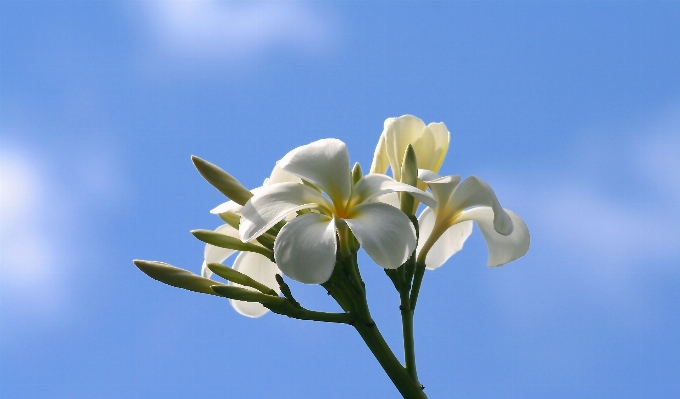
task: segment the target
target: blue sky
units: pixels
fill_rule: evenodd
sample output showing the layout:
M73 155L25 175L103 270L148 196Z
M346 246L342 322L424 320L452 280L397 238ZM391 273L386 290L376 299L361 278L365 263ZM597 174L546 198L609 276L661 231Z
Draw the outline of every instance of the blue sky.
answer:
M207 212L224 199L196 173L189 159L192 154L216 163L251 187L259 186L277 160L294 147L334 136L348 143L351 158L368 169L385 118L411 113L428 122L445 121L451 133L451 145L441 173L479 176L491 184L503 205L523 217L533 235L529 255L499 269L486 268L486 247L477 230L462 250L440 269L427 273L416 317L416 348L422 381L430 398L639 398L680 396L680 300L680 78L679 3L675 2L203 2L0 2L0 263L0 395L4 398L192 398L200 395L251 398L393 398L399 395L354 331L344 326L299 321L269 314L255 321L236 314L225 300L169 288L144 276L130 261L135 258L160 260L199 272L204 246L188 233L193 228L216 228L221 222ZM400 351L398 300L383 272L364 255L362 265L375 318L389 342ZM319 286L292 285L299 301L311 308L335 309Z

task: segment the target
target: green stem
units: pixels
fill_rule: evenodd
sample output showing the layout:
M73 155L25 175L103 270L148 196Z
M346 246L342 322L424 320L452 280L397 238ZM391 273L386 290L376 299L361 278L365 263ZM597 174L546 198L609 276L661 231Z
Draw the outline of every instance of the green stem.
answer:
M415 355L414 337L413 328L413 312L411 308L409 296L410 282L405 281L406 275L406 265L411 262L407 262L407 264L400 267L398 277L400 281L400 307L402 322L403 339L405 362L405 367L414 382L418 383Z
M409 374L392 352L379 331L375 323L372 322L367 324L363 323L356 323L354 326L368 347L374 355L389 377L401 394L404 399L427 399L422 387L420 384L413 380Z
M415 309L422 281L425 271L425 264L419 261L416 265L416 268L414 276L413 287L411 293L410 304L410 308L413 312Z
M347 313L331 313L308 310L303 308L298 308L293 305L282 309L273 308L272 311L279 314L285 315L289 317L304 320L310 320L324 322L328 322L350 324L354 324L354 317Z
M418 379L416 366L415 351L413 328L413 311L410 309L404 309L404 305L402 305L401 315L402 315L403 334L405 361L405 368L413 380L418 384Z

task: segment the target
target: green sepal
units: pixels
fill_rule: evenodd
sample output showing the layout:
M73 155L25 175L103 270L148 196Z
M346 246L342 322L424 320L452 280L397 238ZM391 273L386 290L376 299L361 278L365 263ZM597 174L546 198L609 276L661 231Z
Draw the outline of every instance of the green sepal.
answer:
M268 307L279 307L287 300L278 296L267 295L260 292L238 287L222 285L213 285L212 290L218 295L232 299L249 302L258 302Z
M384 269L384 271L388 277L389 277L393 284L396 290L399 291L400 287L400 286L398 278L397 269Z
M253 195L249 190L242 185L239 181L217 166L198 157L192 155L192 160L199 173L211 184L227 197L240 205L244 205Z
M255 252L263 255L273 261L273 252L266 248L249 243L244 243L239 239L209 230L192 230L191 232L195 237L204 242L218 247L242 251Z
M218 263L208 263L207 266L213 273L227 280L240 285L252 287L265 294L278 296L278 293L269 287L255 280L250 277L231 268Z
M402 163L401 178L401 182L416 187L417 185L418 171L416 155L414 150L411 144L409 144L405 151ZM414 199L409 193L404 192L400 194L400 209L406 214L411 216L414 212Z
M232 227L238 230L239 229L240 221L241 216L235 213L231 212L222 212L224 213L219 213L218 216L226 223Z
M356 184L363 176L362 170L360 164L356 162L353 167L351 172L351 176L353 185L357 185Z
M162 262L141 260L133 260L134 264L143 272L152 278L163 283L176 287L192 291L206 294L217 295L211 287L218 285L225 286L224 284L196 275L188 271Z

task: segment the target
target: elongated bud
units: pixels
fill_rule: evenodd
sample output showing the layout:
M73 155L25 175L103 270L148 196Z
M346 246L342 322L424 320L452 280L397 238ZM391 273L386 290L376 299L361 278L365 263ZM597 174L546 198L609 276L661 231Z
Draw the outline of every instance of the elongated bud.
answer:
M239 181L217 166L213 164L195 156L192 156L192 160L199 173L211 184L227 197L240 205L244 205L253 195L250 191L243 186Z
M240 215L237 214L232 212L222 212L224 213L219 213L218 216L226 223L237 230L239 229L240 221Z
M362 170L360 164L356 162L353 167L351 173L352 181L354 185L360 180L363 176Z
M401 178L401 182L416 187L418 174L417 161L415 151L410 143L406 148L402 163ZM414 206L415 202L413 197L409 194L404 192L400 194L400 209L406 214L411 216L414 212Z
M195 237L204 242L218 247L242 251L255 252L263 255L270 259L273 259L273 254L271 250L257 245L242 242L240 239L229 236L208 230L192 230L191 232Z
M268 307L274 307L281 306L286 300L278 296L267 295L260 292L233 286L219 285L213 285L212 288L214 292L221 296L232 299L249 302L258 302Z
M176 287L196 292L214 295L217 295L211 287L217 285L224 285L212 280L201 277L183 269L178 268L162 262L139 260L133 260L134 264L142 271L150 277L163 283Z
M207 267L214 273L223 278L234 283L254 288L265 294L277 296L279 294L269 287L255 280L250 277L231 268L218 263L208 263Z

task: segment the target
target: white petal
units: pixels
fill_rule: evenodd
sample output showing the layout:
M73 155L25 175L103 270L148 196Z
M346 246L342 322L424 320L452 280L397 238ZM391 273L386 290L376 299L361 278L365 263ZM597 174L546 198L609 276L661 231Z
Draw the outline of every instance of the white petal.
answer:
M223 248L211 245L212 244L206 244L204 251L204 260L201 272L202 277L207 278L211 277L213 273L207 267L207 263L221 263L229 256L236 252L236 250ZM238 231L229 225L225 224L216 229L215 232L237 238L239 238Z
M214 214L218 214L226 212L230 212L238 214L240 214L242 210L243 206L240 205L233 201L228 201L219 205L211 210L210 213Z
M376 173L385 174L389 166L389 160L386 148L385 139L385 133L384 130L379 139L379 141L375 150L373 159L369 173ZM391 121L395 118L389 118L385 121L385 125L391 124Z
M233 201L229 201L219 205L211 210L210 213L214 214L218 214L226 212L230 212L235 213L240 215L244 207ZM262 186L250 190L253 195L257 195L257 194L262 192L263 188ZM265 186L270 179L265 179Z
M416 243L415 229L406 215L397 208L381 203L365 203L353 208L348 217L344 219L363 248L376 264L388 269L395 269L402 265L415 249Z
M492 208L494 215L494 227L497 232L504 235L509 235L513 229L513 224L511 219L504 211L491 187L484 181L474 176L470 176L457 186L447 207L447 211L458 213L468 208L475 206L487 206Z
M427 127L432 132L434 139L434 148L431 157L436 162L433 162L434 166L431 170L438 171L447 153L450 140L450 134L444 123L430 123Z
M265 187L251 198L245 205L242 214L239 230L241 240L247 242L260 235L289 214L305 208L313 207L320 205L327 208L332 206L326 198L319 192L303 184L289 183L281 183Z
M353 189L350 201L349 208L368 201L378 196L392 192L409 192L418 200L431 207L435 207L437 203L432 195L407 184L401 183L383 174L369 174L359 180Z
M260 254L249 252L241 252L237 257L234 263L233 269L242 273L267 286L280 293L280 290L275 278L276 273L281 273L276 264ZM269 310L258 302L253 302L239 301L231 299L230 301L235 310L239 313L246 316L255 318L263 315ZM252 288L229 282L229 285L255 290Z
M452 196L461 179L461 175L441 176L429 170L419 169L419 179L425 182L430 188L434 197L438 204L437 211L438 213L442 213L441 217L448 215L449 218L455 214L455 209L450 209L450 204Z
M262 185L269 185L288 182L293 183L302 183L300 178L284 170L277 166L275 166L271 174L269 179L267 179L267 183Z
M369 201L372 202L377 202L384 203L397 208L400 208L400 199L398 193L394 192L386 194L376 197Z
M297 148L291 151L276 163L279 167L316 185L326 192L334 203L344 206L350 195L351 187L349 157L347 147L342 141L335 139L323 139Z
M497 232L494 226L495 211L488 207L480 207L466 210L459 219L474 220L477 224L485 238L487 244L489 256L487 266L500 266L521 257L527 253L530 243L530 237L528 229L523 220L510 210L504 210L511 220L514 227L511 234L507 235L502 235Z
M388 127L386 122L385 134L386 142L386 147L393 175L396 180L400 180L401 172L401 164L407 145L415 143L419 139L426 127L422 120L412 115L404 115L391 121ZM417 162L421 162L419 158Z
M332 274L335 264L337 246L334 220L324 215L309 213L297 217L286 224L279 233L274 244L274 255L276 262L283 273L292 279L307 284L321 284L327 281Z
M444 264L450 257L463 248L464 243L472 231L472 221L463 221L448 228L437 240L427 254L425 262L428 269L432 270L437 268ZM423 245L429 237L434 226L436 217L432 208L426 208L421 214L418 219L419 223L419 239L417 252L419 253Z

